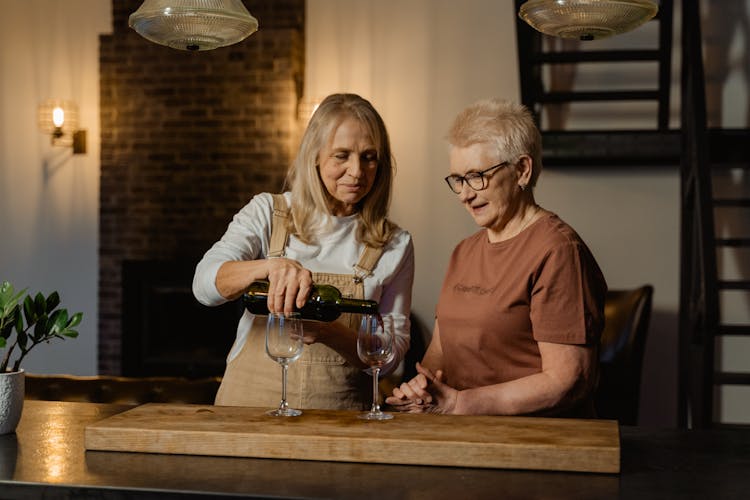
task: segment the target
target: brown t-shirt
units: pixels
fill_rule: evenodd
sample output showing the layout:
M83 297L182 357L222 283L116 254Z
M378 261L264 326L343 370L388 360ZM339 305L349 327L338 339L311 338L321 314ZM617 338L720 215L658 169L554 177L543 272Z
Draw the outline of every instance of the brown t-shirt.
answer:
M537 342L597 345L603 326L603 309L607 286L602 274L592 254L574 230L553 213L542 217L514 238L497 243L490 243L484 229L462 241L453 252L442 288L437 308L445 381L458 390L495 384L517 379L541 371L541 359Z

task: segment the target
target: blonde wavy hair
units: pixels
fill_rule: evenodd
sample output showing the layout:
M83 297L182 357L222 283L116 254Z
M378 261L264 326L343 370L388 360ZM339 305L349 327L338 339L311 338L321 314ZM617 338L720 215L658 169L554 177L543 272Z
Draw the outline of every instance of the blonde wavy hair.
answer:
M494 144L497 148L501 161L516 162L522 154L532 157L532 173L529 184L531 187L535 186L542 169L541 148L542 144L541 135L531 114L525 106L509 101L498 99L487 99L478 101L461 111L457 116L448 132L447 139L451 146L463 148L480 143Z
M341 93L330 95L323 100L313 114L302 138L298 153L287 174L286 185L290 187L292 193L291 216L288 220L288 231L307 244L316 241L316 233L325 229L331 215L330 196L319 176L320 152L328 143L339 125L347 118L353 118L363 125L377 149L378 168L372 188L357 205L357 215L359 222L356 236L358 240L370 246L378 248L387 244L396 228L387 218L389 209L395 165L385 124L370 102L356 94Z

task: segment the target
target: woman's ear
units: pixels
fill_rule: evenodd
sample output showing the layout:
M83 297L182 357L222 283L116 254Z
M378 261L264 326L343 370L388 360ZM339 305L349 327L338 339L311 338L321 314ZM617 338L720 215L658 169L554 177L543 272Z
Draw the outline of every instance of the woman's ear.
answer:
M531 181L533 170L533 159L528 155L521 155L517 163L516 168L517 173L518 177L518 184L521 190L525 190L529 185Z

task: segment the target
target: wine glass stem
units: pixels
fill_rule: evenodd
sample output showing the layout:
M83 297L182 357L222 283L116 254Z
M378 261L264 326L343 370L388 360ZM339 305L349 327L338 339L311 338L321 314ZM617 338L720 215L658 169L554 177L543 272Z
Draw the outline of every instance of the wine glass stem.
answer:
M280 405L280 409L284 409L288 408L287 397L287 374L288 366L286 363L282 363L282 397Z
M380 413L380 407L378 402L379 398L379 388L378 383L380 368L378 367L373 367L373 404L371 410L372 413Z

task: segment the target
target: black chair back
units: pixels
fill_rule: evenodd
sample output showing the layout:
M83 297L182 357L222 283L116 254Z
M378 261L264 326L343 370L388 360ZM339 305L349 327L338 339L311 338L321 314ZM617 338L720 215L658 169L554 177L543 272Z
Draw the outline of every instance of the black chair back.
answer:
M617 419L622 425L636 425L638 416L642 367L646 341L652 306L653 286L646 285L630 290L608 290L605 305L605 325L601 339L599 356L600 364L599 380L594 399L597 413L600 418Z

